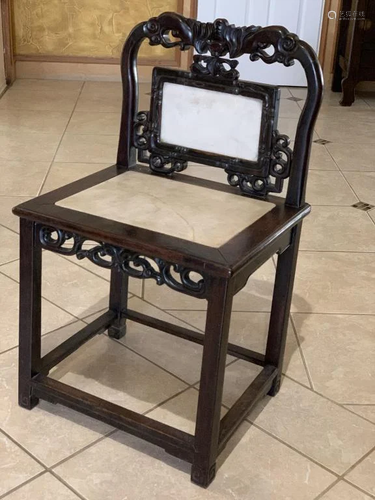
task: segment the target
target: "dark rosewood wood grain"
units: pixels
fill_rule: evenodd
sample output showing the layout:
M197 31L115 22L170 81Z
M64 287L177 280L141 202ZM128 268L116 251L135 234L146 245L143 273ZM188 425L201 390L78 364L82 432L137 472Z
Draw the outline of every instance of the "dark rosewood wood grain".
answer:
M265 359L265 364L277 367L278 373L269 394L273 396L279 391L281 379L282 367L285 349L290 309L292 297L296 265L302 224L300 224L291 230L291 245L282 253L278 257L273 297Z
M215 477L217 457L247 414L266 393L275 395L279 389L302 220L310 212L310 206L304 201L312 136L322 94L322 75L316 55L308 45L280 26L265 28L232 26L224 20L217 20L213 23L201 23L170 12L135 26L125 44L122 56L123 104L117 163L113 166L20 205L13 212L21 218L19 403L29 410L38 403L39 398L62 404L161 446L170 453L192 464L192 481L206 488ZM288 165L289 183L286 199L269 196L263 203L274 203L272 209L257 221L217 248L58 206L59 201L131 170L139 171L146 184L150 174L148 167L137 165L134 132L138 110L137 53L144 38L154 45L184 49L194 48L199 55L194 59L189 78L198 80L203 89L212 79L237 85L238 76L234 59L246 53L251 60L261 59L268 64L279 62L289 67L295 59L301 63L307 78L308 94L297 128L293 155ZM203 351L195 436L186 433L47 377L48 371L94 336L108 328L110 337L119 338L124 335L127 321L133 321L203 346ZM41 248L62 253L67 242L69 256L89 259L94 264L112 268L108 311L42 358L40 353L41 321ZM275 254L279 253L266 353L258 353L228 342L233 296L244 287L253 272ZM208 302L205 335L129 309L127 301L129 275L142 279L150 278L179 292L188 293ZM220 415L226 358L227 353L264 368L222 420ZM176 192L185 183L240 196L235 187L178 173L173 176ZM188 276L192 270L202 275L203 289L198 291ZM96 253L88 253L81 245L87 239L97 242ZM173 270L181 279L181 283L171 282L169 273ZM147 267L147 257L159 268L156 273ZM209 164L223 168L222 158L216 163L210 158ZM129 268L130 263L141 268L140 274ZM181 167L173 160L171 164L176 171ZM230 63L227 67L223 55L228 55ZM109 264L100 257L111 257ZM273 54L264 49L273 46ZM250 191L255 187L250 178ZM171 30L175 39L167 37ZM231 223L236 224L236 212Z
M127 309L129 276L121 272L117 267L111 269L110 295L109 304L109 309L116 314L116 319L112 324L108 330L108 335L113 338L120 339L124 337L126 333L126 321L125 314Z
M196 422L195 439L194 447L195 453L191 474L192 481L204 487L208 486L214 478L216 473L216 460L218 455L221 408L226 358L228 349L228 341L233 295L233 291L229 280L221 278L211 278L210 284L203 351Z
M30 382L33 376L40 372L41 364L41 276L42 254L41 249L36 240L36 232L33 223L28 220L20 219L20 281L21 285L20 290L19 324L19 403L23 408L31 409L38 403L38 399L32 393Z

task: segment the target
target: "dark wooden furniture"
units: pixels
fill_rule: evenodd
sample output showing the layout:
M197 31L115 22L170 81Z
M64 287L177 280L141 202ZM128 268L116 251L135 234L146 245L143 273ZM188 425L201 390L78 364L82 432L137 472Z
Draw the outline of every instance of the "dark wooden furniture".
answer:
M343 0L341 7L338 37L334 66L334 71L332 83L332 91L344 93L340 102L341 106L351 106L355 99L355 88L358 83L362 81L375 81L375 2L372 0Z
M31 410L40 398L65 405L150 441L192 464L192 481L206 488L215 476L217 457L248 413L265 394L276 395L279 389L302 220L311 210L304 200L312 134L322 96L322 75L316 55L310 46L282 27L235 27L222 20L204 24L172 13L165 13L135 27L125 44L122 59L124 98L117 164L111 167L16 207L13 212L21 218L19 404ZM94 336L107 330L112 338L124 336L128 319L203 345L203 353L195 436L68 386L48 376L51 369ZM231 193L234 199L251 206L255 198L268 209L263 216L219 246L210 246L61 206L66 199L109 182L128 181L139 175L145 184L160 178L160 174L166 174L177 192L190 185L220 192L223 197ZM249 161L166 144L160 140L160 115L165 81L237 95L259 98L263 104L263 124L260 136L258 161ZM108 311L45 356L40 357L42 249L92 260L94 264L112 269ZM252 273L277 252L278 260L266 353L259 353L227 342L233 296L244 287ZM274 88L240 81L234 58L247 53L251 60L261 59L266 63L277 62L288 66L298 59L305 70L308 84L308 95L298 124L293 155L288 146L289 141L276 130L278 95ZM133 311L127 307L128 276L144 279L150 278L177 291L208 301L205 335ZM144 39L167 48L179 46L182 51L194 47L197 52L190 73L157 69L154 76L151 111L137 111L137 84L136 61L138 50ZM220 419L226 353L263 367L262 371L224 417ZM177 173L186 168L188 160L225 169L230 186ZM270 196L268 192L280 192L286 176L290 179L286 199ZM93 249L82 244L88 240L98 242ZM239 123L238 134L246 134ZM136 162L137 151L140 163L148 163L147 167ZM236 226L236 212L231 219ZM228 52L230 59L222 59Z

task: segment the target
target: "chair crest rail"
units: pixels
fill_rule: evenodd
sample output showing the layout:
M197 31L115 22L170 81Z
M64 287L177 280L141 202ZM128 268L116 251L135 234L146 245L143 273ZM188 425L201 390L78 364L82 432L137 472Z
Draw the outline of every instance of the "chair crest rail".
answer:
M279 62L287 66L294 64L294 58L299 47L299 39L297 35L288 32L286 28L278 26L264 28L257 26L237 27L231 24L225 19L217 19L211 23L203 23L194 19L188 19L173 13L165 13L153 18L144 24L144 34L149 40L151 45L161 45L166 48L179 47L182 51L193 47L200 54L209 52L213 57L220 57L228 54L232 58L236 58L246 53L250 54L251 61L261 59L267 63ZM269 53L265 50L271 45L275 48L273 53Z

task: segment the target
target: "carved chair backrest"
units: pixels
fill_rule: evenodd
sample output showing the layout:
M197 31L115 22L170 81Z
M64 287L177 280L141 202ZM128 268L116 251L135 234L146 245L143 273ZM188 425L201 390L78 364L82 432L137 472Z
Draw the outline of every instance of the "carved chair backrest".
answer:
M173 13L165 13L139 24L133 29L124 45L121 63L123 86L123 106L117 164L119 169L127 169L138 161L149 163L151 169L156 172L167 173L184 170L189 160L225 169L229 183L250 196L265 197L270 192L281 192L284 178L290 177L285 204L299 208L304 202L308 167L314 126L322 98L323 82L321 70L316 54L308 44L281 26L259 27L235 27L222 18L210 23L204 23ZM236 58L248 53L251 61L261 60L268 64L278 62L290 67L296 60L300 62L306 74L307 86L307 96L297 127L293 152L289 147L289 138L279 133L275 126L278 112L279 92L276 87L239 80ZM190 72L177 71L161 68L154 68L150 111L138 111L137 55L141 44L147 38L151 45L161 45L166 48L178 47L182 50L193 49L199 54L194 56ZM217 149L217 143L206 150L199 144L195 147L191 142L197 135L191 133L194 127L188 103L207 99L218 114L212 116L222 116L223 111L228 114L228 123L235 123L237 129L236 133L242 137L239 148L241 154L235 154L236 149L233 142L221 140L222 147ZM204 133L211 124L203 122L209 115L203 113L203 121L200 125L203 142L211 136L218 138L230 130L226 126L211 122L213 130ZM183 96L175 114L176 124L162 115L168 108L167 103L176 105L179 93ZM241 124L232 114L241 109ZM225 100L215 99L217 90L225 95ZM181 128L189 133L181 134ZM257 146L254 150L254 140Z

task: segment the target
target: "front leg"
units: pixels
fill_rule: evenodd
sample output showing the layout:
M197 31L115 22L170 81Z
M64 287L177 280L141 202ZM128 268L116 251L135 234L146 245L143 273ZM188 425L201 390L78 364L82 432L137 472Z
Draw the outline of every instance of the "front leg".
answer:
M38 404L39 399L33 396L30 383L33 376L37 374L40 368L41 352L41 273L42 255L41 248L37 240L36 227L35 223L25 219L20 219L20 299L19 322L19 405L27 409L31 409Z
M191 481L203 487L208 487L216 475L216 461L218 453L221 408L228 340L233 295L232 295L228 280L212 278L209 283L208 304L200 383L195 436L195 454L192 466Z

